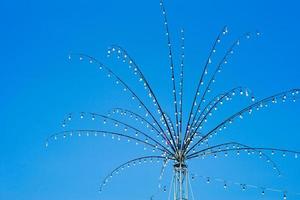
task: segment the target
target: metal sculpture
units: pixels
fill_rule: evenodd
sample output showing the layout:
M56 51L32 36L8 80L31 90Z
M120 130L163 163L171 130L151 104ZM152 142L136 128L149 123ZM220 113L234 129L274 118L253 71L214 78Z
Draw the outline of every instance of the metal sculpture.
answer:
M163 16L169 54L169 66L171 71L172 91L174 110L174 119L167 114L158 100L156 95L138 65L124 48L117 45L111 46L108 50L108 57L115 56L128 64L129 68L132 72L142 84L148 96L153 103L152 108L144 102L139 94L110 68L103 64L94 57L84 54L70 54L69 59L77 58L81 61L86 61L96 66L118 85L122 86L124 92L129 93L132 99L137 105L138 111L135 111L124 108L113 108L110 113L106 115L90 112L82 112L78 114L80 118L87 118L94 120L102 119L104 125L119 128L119 131L96 130L92 129L74 130L65 131L51 135L46 142L46 146L52 141L61 138L79 137L84 136L96 137L101 135L113 137L111 139L133 141L137 144L142 144L145 148L149 148L153 151L153 155L148 155L130 160L111 171L105 178L100 187L100 192L113 176L128 167L144 162L150 162L163 161L163 167L161 177L165 168L170 161L172 162L174 174L171 188L174 200L188 200L190 188L189 180L188 161L198 158L202 158L210 156L217 157L220 153L226 156L231 152L235 152L238 156L242 151L251 154L255 154L264 159L272 166L276 173L280 174L279 169L268 153L274 154L280 152L284 157L287 154L293 154L297 159L300 152L283 149L273 148L256 148L236 142L228 142L202 147L201 144L208 143L209 140L234 122L244 118L245 115L250 115L254 112L268 107L272 104L289 101L295 102L299 97L300 89L292 89L275 94L257 101L255 99L251 91L247 88L239 86L228 90L219 94L212 98L207 98L215 81L217 76L226 65L231 56L242 41L253 37L260 36L259 32L253 33L249 32L244 34L239 38L233 42L220 61L216 63L215 69L211 69L214 63L212 60L218 46L228 31L227 26L223 27L213 44L197 86L197 87L189 113L185 124L183 119L184 67L184 31L181 30L181 53L180 74L177 78L174 71L175 65L173 59L173 49L168 24L166 11L162 0L160 0L160 4ZM209 120L214 114L224 103L228 103L238 96L250 98L252 103L239 111L231 115L209 131L204 133L203 128ZM283 199L287 198L287 191L227 181L220 179L216 179L224 183L224 189L230 183L239 185L242 189L251 188L259 189L262 195L269 191L282 193ZM77 114L70 113L63 122L62 126L65 127ZM211 177L201 176L209 183L213 178ZM143 124L145 129L141 130L137 125ZM179 81L175 80L179 77Z

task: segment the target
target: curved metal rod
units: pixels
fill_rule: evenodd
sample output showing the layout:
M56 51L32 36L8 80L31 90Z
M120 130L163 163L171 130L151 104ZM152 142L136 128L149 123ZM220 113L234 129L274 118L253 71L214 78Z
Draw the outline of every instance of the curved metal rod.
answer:
M118 50L123 52L124 56L125 54L130 60L132 65L133 64L135 67L135 72L139 73L141 79L144 83L145 85L148 89L151 95L151 99L153 96L153 102L157 105L159 114L162 116L164 121L167 125L167 128L171 133L170 128L167 123L166 120L165 116L162 115L163 112L161 107L154 93L147 80L143 74L139 67L135 62L129 55L126 50L121 47L117 45L113 45L113 48L118 48ZM171 134L171 139L174 143L175 144L173 136ZM176 147L171 146L171 148L175 151L176 151ZM164 132L163 129L162 131Z
M166 10L165 9L163 0L160 0L160 5L161 7L164 20L164 25L167 39L169 54L169 58L171 73L172 87L173 85L172 94L173 94L175 117L176 121L176 125L177 135L179 131L178 122L179 122L178 117L177 97L176 82L176 78L174 74L174 67L172 51L170 34L169 29L167 18ZM176 145L176 143L173 144Z
M86 57L91 60L90 61L94 62L99 65L102 70L103 68L111 74L122 84L123 84L138 101L143 108L147 111L155 122L159 125L158 121L156 119L149 109L137 95L125 82L114 73L111 69L107 67L96 59L96 58L93 57L85 54L70 54L72 55L76 55L84 57ZM159 126L163 133L164 133L164 130ZM175 150L174 148L173 150Z
M234 96L236 92L235 90L239 90L241 91L245 90L248 91L248 88L239 86L239 87L234 88L229 91L222 96L215 102L213 106L210 107L210 109L208 109L205 115L202 113L206 111L204 110L198 118L196 123L195 124L199 122L198 126L194 127L196 128L193 127L195 130L196 131L201 127L203 123L207 118L210 113L214 110L219 103L220 105L222 101L223 103L223 99L226 98ZM191 139L192 140L193 138L193 133ZM187 146L189 145L188 143ZM203 114L203 118L202 116ZM201 122L200 120L201 118Z
M184 76L184 66L185 48L185 44L184 31L182 28L181 33L181 56L180 73L180 90L179 94L180 98L179 106L180 104L179 119L179 124L178 141L178 148L180 148L181 141L182 135L182 125L183 119L182 121L183 115L182 111L183 107L183 98Z
M211 147L208 141L209 140L206 140L204 141L200 144L198 144L198 146L203 145L205 143L208 149L209 148ZM202 136L204 135L200 133L202 132L196 132L195 137L194 135L195 139L197 136L200 138L204 137ZM196 146L193 150L193 153L196 152L196 148L195 150Z
M265 98L257 102L252 104L237 112L223 121L218 125L210 131L201 139L197 142L189 149L187 150L186 148L186 154L187 154L198 144L202 141L207 138L212 134L218 129L224 125L229 122L229 123L233 121L232 120L246 112L253 111L251 110L255 107L259 108L264 106L264 103L268 103L271 101L275 103L275 100L280 97L285 102L287 98L287 95L291 95L294 99L296 94L298 96L300 89L292 89L287 91L281 92L276 94Z
M195 119L198 113L197 111L201 108L202 103L204 100L206 95L210 89L211 84L215 81L216 74L221 70L222 65L227 63L228 58L232 53L233 55L233 51L235 48L236 47L240 45L240 40L244 38L248 38L251 34L252 33L248 32L242 35L232 43L230 47L226 52L222 59L221 59L214 72L207 85L196 110L196 112L193 118L194 119ZM192 119L192 127L194 122Z
M212 55L215 51L216 46L220 41L222 37L223 34L224 36L227 32L227 28L225 25L222 29L222 30L218 35L212 47L208 57L206 61L206 63L202 72L202 74L198 83L195 95L194 96L193 100L189 114L188 120L185 132L184 139L184 141L189 133L190 125L190 123L191 117L193 113L194 108L196 99L199 94L199 89L200 87L203 83L203 79L208 67L208 66L211 62L211 57Z
M225 93L217 96L216 98L218 98L217 101L212 100L213 102L213 106L211 106L211 107L202 118L202 119L196 128L193 128L196 130L192 133L191 137L188 137L184 142L184 144L183 149L188 148L189 145L191 141L192 141L195 134L202 124L203 122L209 114L219 103L223 101L223 99L228 97L232 95L232 94L235 90L239 90L248 89L240 86L237 87L233 88L228 91ZM199 120L200 119L202 115L205 110L203 110L201 114L197 120ZM220 99L219 97L220 95Z
M142 162L144 160L153 159L151 160L155 159L162 160L160 159L165 159L167 158L162 156L157 156L153 155L155 156L145 156L136 158L126 162L120 165L113 170L104 178L99 190L100 192L104 189L103 188L106 184L110 178L112 178L113 175L119 172L119 170L123 170L126 167L130 166L130 164L133 164L138 161ZM166 159L171 159L172 158L168 158Z
M260 151L255 148L251 147L247 145L236 142L227 142L229 143L225 143L217 145L210 147L207 148L196 152L189 155L187 155L187 160L190 159L200 156L205 156L218 153L219 152L213 151L213 150L217 148L227 147L231 145L236 145L237 147L231 148L233 149L237 149L235 150L240 151L241 149L240 145L241 146L244 148L250 148L254 151ZM261 156L265 157L266 160L271 162L273 166L276 170L279 175L281 174L280 170L279 170L278 166L266 153L260 152L258 153L261 153ZM218 151L222 150L223 149L218 149ZM226 152L224 148L224 152L228 153ZM229 148L225 149L228 150L228 149Z
M155 143L161 147L167 152L171 155L174 154L168 150L165 146L150 136L144 132L140 130L135 127L121 121L107 116L96 113L90 112L79 112L83 115L88 114L93 117L100 117L107 120L114 122L118 124L121 124L139 133L148 138Z
M170 127L172 132L169 134L172 134L173 133L175 137L177 137L176 134L174 125L170 118L170 117L167 113L163 113L166 117L168 123ZM177 138L175 138L175 141L177 141ZM177 144L178 143L174 144L177 145Z
M123 111L125 113L130 113L130 115L132 115L138 118L140 118L141 121L145 121L147 125L151 126L152 127L152 131L153 130L159 134L162 138L163 140L168 141L169 139L164 137L166 136L156 128L158 127L155 127L156 123L154 122L152 123L145 118L138 114L130 110L122 108L116 107L118 108L113 108L110 110L116 110Z
M294 101L299 98L294 97L293 101ZM272 102L275 103L276 103L276 100L273 99ZM211 108L217 107L215 106L211 106ZM253 110L249 110L249 113L253 112L251 111ZM202 118L205 119L207 115ZM199 125L199 129L201 126L202 125ZM212 111L208 111L208 113L210 112ZM207 137L206 141L208 139ZM253 96L252 97L253 99ZM201 113L201 115L202 115L202 114Z
M75 135L73 134L79 134L86 133L87 136L91 135L89 134L94 134L94 136L98 136L98 134L106 134L114 136L123 137L134 141L157 149L164 153L165 151L164 149L157 147L158 146L148 142L146 142L140 139L124 134L123 134L116 132L106 131L102 130L84 129L80 129L78 130L74 130L64 131L57 133L53 134L46 139L46 147L47 147L50 141L53 140L57 140L60 136L64 138L71 137Z
M239 87L234 88L230 90L225 93L220 94L214 97L204 108L200 114L197 120L198 123L202 117L202 119L205 118L207 115L207 113L210 114L208 113L214 110L211 110L207 107L213 108L215 107L216 109L217 104L221 104L223 102L221 98L228 92L229 92L230 96L235 96L232 93L234 92L235 94L235 90L240 89L240 91L245 92L242 90L244 90L248 93L252 93L248 88L239 86ZM226 100L231 100L231 97L230 99L228 94L226 97L225 95ZM195 127L192 127L194 130L196 126L197 127L195 122ZM217 102L217 103L215 106L214 104ZM206 112L206 115L203 114Z
M267 151L278 152L278 151L284 153L283 155L285 156L285 153L293 153L295 154L295 158L298 158L298 155L300 155L300 152L296 151L287 150L283 149L273 148L256 148L248 147L245 147L236 149L235 148L219 150L209 152L207 155L212 154L222 153L222 152L239 151L237 152L244 150L248 151L249 150L256 151L260 151L260 154L262 154L261 150L262 151ZM273 165L273 169L275 169L278 173L280 177L281 173L277 166L274 162L269 159L270 163L271 161ZM268 155L267 158L270 158Z

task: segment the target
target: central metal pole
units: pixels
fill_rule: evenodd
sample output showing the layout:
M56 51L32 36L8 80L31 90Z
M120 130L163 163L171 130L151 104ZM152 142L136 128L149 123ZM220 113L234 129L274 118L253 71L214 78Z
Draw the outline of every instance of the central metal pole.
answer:
M188 173L187 166L183 163L178 163L174 164L174 175L173 184L174 196L174 200L188 200Z

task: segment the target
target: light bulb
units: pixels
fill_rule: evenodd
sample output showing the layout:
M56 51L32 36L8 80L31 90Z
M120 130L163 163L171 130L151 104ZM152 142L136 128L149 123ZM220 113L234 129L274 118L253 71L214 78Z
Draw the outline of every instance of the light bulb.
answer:
M208 177L206 181L206 183L210 184L208 183L210 183L210 178Z
M246 190L246 186L244 185L242 185L242 190L245 191Z

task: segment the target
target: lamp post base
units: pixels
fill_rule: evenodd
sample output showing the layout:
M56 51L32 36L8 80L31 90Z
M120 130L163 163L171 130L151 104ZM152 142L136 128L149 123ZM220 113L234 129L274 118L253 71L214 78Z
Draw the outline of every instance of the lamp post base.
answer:
M172 185L173 189L174 195L173 193L174 199L175 200L188 200L188 194L189 190L188 185L188 171L187 166L183 163L175 163L174 165L174 169L173 186Z

